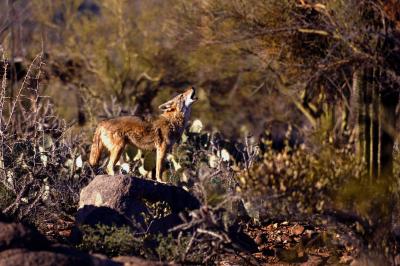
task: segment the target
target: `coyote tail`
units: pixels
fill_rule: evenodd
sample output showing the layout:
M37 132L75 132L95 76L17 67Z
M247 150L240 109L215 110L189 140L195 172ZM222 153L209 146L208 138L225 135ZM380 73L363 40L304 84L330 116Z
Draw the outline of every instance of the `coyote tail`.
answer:
M93 142L91 146L91 148L89 160L89 164L92 166L93 166L97 165L98 161L99 161L103 146L100 136L101 131L101 127L99 125L96 130L93 138Z

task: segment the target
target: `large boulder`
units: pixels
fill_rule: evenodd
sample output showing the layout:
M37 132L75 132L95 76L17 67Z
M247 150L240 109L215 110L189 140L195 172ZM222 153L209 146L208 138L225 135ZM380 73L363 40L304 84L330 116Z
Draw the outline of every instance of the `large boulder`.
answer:
M109 259L103 255L93 254L88 254L69 247L55 247L47 250L10 249L0 252L0 266L7 266L11 265L16 266L68 266L72 265L77 266L152 266L173 265L167 263L148 261L140 258L129 256L118 257L113 259Z
M57 246L53 245L33 227L25 225L21 223L7 222L0 222L0 266L5 265L13 265L17 266L21 265L36 265L45 266L58 265L62 266L73 265L121 265L120 263L112 261L104 257L96 257L66 246Z
M123 264L104 258L98 258L95 256L87 254L82 252L78 252L72 249L66 250L62 253L56 252L50 250L34 251L26 249L11 249L0 252L0 265L27 266L67 266L71 265L80 266L85 266L90 265L97 266L118 266Z
M199 201L192 195L183 189L179 187L139 178L123 175L110 176L106 175L97 175L80 193L79 209L76 218L77 224L88 224L92 225L97 223L108 224L115 224L117 225L124 224L132 218L138 223L143 224L144 220L143 214L148 215L149 211L143 201L153 203L163 201L168 203L174 216L174 221L180 211L196 209L200 207Z
M88 254L71 247L63 245L53 244L49 241L34 228L21 223L5 222L0 222L0 266L6 266L10 265L17 266L67 266L72 265L81 266L120 266L124 265L129 266L145 266L166 265L166 264L144 260L139 258L126 256L117 258L114 260L98 254Z
M12 223L0 222L0 251L13 248L23 248L28 247L34 249L42 249L48 247L49 243L46 238L39 233L36 229L29 227L23 225L19 223Z
M147 208L139 197L135 197L131 191L133 186L132 178L122 175L113 176L103 175L98 175L85 187L81 190L79 204L79 210L86 206L107 207L129 217L140 214L142 212L148 213Z

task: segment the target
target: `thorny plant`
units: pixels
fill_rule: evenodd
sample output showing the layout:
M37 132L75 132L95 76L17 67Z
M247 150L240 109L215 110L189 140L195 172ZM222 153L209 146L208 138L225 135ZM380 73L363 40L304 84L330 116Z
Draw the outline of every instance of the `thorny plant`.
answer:
M177 244L181 243L180 239L187 236L189 231L190 239L186 245L183 252L178 260L182 262L192 262L198 254L203 254L201 263L206 263L219 259L227 254L233 254L241 257L249 264L250 253L253 248L251 240L249 241L242 232L240 227L237 226L228 219L226 210L222 206L227 202L222 202L215 207L209 206L202 206L200 209L190 212L190 220L186 219L182 214L181 219L185 222L175 227L170 230L171 233L178 233ZM247 253L247 259L241 256L242 251Z
M259 147L251 141L249 137L245 138L244 144L224 140L219 133L210 134L208 133L196 133L188 131L186 140L175 150L174 155L180 165L178 172L184 169L182 175L185 174L189 176L189 181L183 184L189 188L204 204L209 204L214 205L222 201L226 198L235 197L236 191L239 185L237 178L237 173L250 168L259 158ZM173 167L169 167L171 172Z
M251 264L251 256L249 252L252 248L251 244L241 231L242 229L237 223L241 217L241 213L245 215L242 199L237 192L237 188L240 183L236 179L237 174L234 169L233 165L240 169L250 169L253 164L257 161L259 154L259 149L257 145L251 143L250 138L246 138L244 145L237 145L237 143L225 142L224 146L229 149L227 146L235 147L236 151L239 155L237 161L232 158L232 154L226 153L230 158L225 158L221 155L224 148L211 138L207 141L203 141L203 145L194 150L192 155L187 156L193 158L192 165L195 165L196 170L193 174L194 186L190 189L202 201L202 207L189 213L190 219L181 214L181 219L185 222L171 229L170 232L179 235L175 243L178 247L177 250L183 250L175 260L185 263L207 263L220 259L222 255L232 254L242 258L247 264ZM193 141L201 139L201 134L192 134L187 141L188 147L194 147ZM209 164L202 164L205 158L208 160ZM244 251L248 254L243 258L241 252Z
M42 69L43 65L42 54L37 55L29 66L27 73L14 98L9 97L7 82L7 76L9 65L4 52L0 51L2 55L2 62L3 68L0 97L0 185L11 195L13 200L4 206L3 213L12 216L40 224L42 220L38 216L53 217L44 213L50 211L54 217L58 214L69 216L78 198L79 189L88 181L91 171L82 161L82 154L84 157L84 149L79 144L79 139L69 137L68 127L64 121L58 118L49 99L40 95L40 82L42 78ZM61 212L51 212L55 209Z

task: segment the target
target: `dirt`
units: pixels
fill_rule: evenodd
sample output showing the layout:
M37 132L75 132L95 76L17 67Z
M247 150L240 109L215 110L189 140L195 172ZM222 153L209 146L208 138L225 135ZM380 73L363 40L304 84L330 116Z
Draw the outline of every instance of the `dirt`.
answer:
M355 252L354 248L342 244L342 236L337 233L331 232L326 228L322 226L315 226L308 223L283 221L284 222L273 222L258 226L248 226L247 233L254 239L258 246L259 252L252 254L258 263L264 265L273 264L282 265L295 263L301 265L320 265L333 264L331 265L342 264L349 265L354 259Z
M350 245L343 244L344 234L340 234L327 229L326 227L313 225L309 223L298 221L282 221L278 222L271 222L261 225L246 225L246 233L257 243L259 251L253 254L242 254L241 258L238 256L228 255L221 260L217 265L241 265L245 257L248 264L275 265L286 265L296 263L296 265L335 265L340 264L345 265L349 265L354 261L356 250ZM74 222L69 220L62 219L58 219L42 225L41 229L50 239L64 239L68 238L71 232Z

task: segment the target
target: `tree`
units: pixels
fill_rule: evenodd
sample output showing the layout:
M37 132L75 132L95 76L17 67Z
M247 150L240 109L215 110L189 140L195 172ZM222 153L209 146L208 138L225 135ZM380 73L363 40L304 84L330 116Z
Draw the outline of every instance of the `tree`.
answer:
M157 20L155 10L151 15L147 10L151 7L141 6L137 1L108 1L104 2L84 1L43 1L33 4L33 12L43 31L40 37L44 38L45 48L45 53L49 55L48 62L50 70L53 74L49 86L54 90L60 89L66 85L77 94L79 104L83 96L91 110L98 110L102 105L104 101L108 101L113 97L120 103L128 106L132 110L145 114L150 112L152 108L152 101L159 91L160 86L166 83L164 77L165 69L157 64L157 59L163 46L154 42L149 46L150 40L154 40L154 36L149 36L151 25L144 23L150 19ZM149 5L156 10L160 10L154 3ZM60 80L62 84L58 84Z
M223 49L225 54L240 51L238 58L231 57L231 71L239 73L244 71L238 67L247 62L248 71L254 73L248 83L262 83L264 80L270 89L276 89L290 99L294 105L302 112L313 127L320 127L327 121L328 136L335 137L335 131L349 136L351 131L357 130L358 148L361 159L366 163L371 176L392 175L395 116L395 111L398 101L398 64L395 59L398 47L397 40L398 30L392 14L395 7L369 1L261 1L235 1L219 0L217 1L199 1L182 9L188 20L183 31L196 35L206 48L217 46L216 50ZM195 17L190 14L201 14Z

